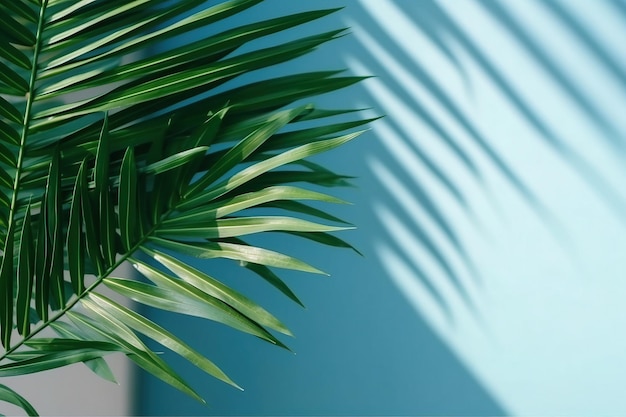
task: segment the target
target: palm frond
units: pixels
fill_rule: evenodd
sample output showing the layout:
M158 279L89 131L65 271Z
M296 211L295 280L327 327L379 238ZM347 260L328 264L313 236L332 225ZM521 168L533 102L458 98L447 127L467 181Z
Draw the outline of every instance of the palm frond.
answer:
M131 2L44 0L37 2L11 2L0 5L2 20L0 53L0 237L2 243L0 333L4 352L0 357L0 376L30 373L81 362L106 379L115 380L103 357L112 352L122 352L139 366L200 401L204 400L141 340L139 334L155 340L218 379L237 386L224 372L166 329L100 292L104 286L141 304L216 321L286 348L272 332L291 334L284 324L253 300L185 263L184 257L223 258L240 262L297 303L302 303L271 268L321 273L318 269L290 256L244 242L241 236L266 232L286 232L331 246L347 247L351 245L327 233L347 229L345 222L302 201L344 203L335 197L287 183L303 182L323 186L345 185L345 177L303 160L351 141L361 132L349 132L371 120L332 122L333 117L353 114L354 110L323 110L311 104L293 105L297 101L349 86L362 78L341 76L335 71L297 74L245 84L232 82L242 75L294 59L343 34L341 29L239 53L241 46L323 17L336 10L309 11L230 28L189 44L172 46L176 37L226 19L257 5L262 0L230 0L201 8L202 0L184 0L175 3L137 0ZM147 281L115 277L114 272L122 263L130 263ZM27 402L8 388L0 385L0 398L34 412ZM57 338L39 336L47 327L57 332ZM268 208L280 209L282 216L266 215ZM303 215L331 222L327 224L304 219ZM310 120L324 125L311 127Z

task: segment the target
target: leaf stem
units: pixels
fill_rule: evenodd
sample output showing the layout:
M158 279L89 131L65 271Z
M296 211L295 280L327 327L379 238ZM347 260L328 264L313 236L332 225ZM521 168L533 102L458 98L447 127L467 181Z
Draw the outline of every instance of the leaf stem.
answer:
M9 355L22 346L26 342L57 320L63 316L77 304L81 299L92 291L101 284L102 280L106 278L116 269L120 266L144 244L160 223L156 225L137 242L127 253L123 255L100 276L96 278L96 281L73 299L69 301L65 307L50 318L31 331L31 333L9 349L0 357L0 363Z
M7 233L3 244L3 248L4 257L12 256L13 236L18 208L18 197L21 186L21 178L26 144L31 118L32 105L35 99L35 86L37 79L37 70L39 57L41 46L41 41L46 11L48 0L44 0L41 5L39 12L36 34L29 81L28 90L25 95L26 103L17 159L16 161L13 187L7 222ZM7 321L2 324L4 326L9 326L3 334L4 344L10 351L10 336L13 323L13 310L10 304L8 304L6 314ZM2 259L2 269L10 267L12 276L13 270L12 259ZM4 290L9 292L8 296L12 297L10 287Z
M35 99L35 84L37 80L37 69L41 45L41 40L48 0L44 0L41 6L39 16L36 35L36 41L34 47L32 66L30 75L28 92L26 94L26 105L23 122L23 126L21 134L18 155L16 163L16 169L12 196L8 222L10 226L13 222L17 209L19 189L26 144L31 118L31 112L33 103Z
M0 362L1 362L22 346L33 337L48 327L49 325L65 315L69 311L84 297L90 293L101 284L103 280L111 274L139 249L162 224L165 219L178 207L175 206L184 200L180 200L176 204L163 214L158 222L136 243L100 276L96 277L96 281L87 288L81 294L77 294L75 298L69 301L66 306L46 321L39 324L29 335L25 337L0 356Z

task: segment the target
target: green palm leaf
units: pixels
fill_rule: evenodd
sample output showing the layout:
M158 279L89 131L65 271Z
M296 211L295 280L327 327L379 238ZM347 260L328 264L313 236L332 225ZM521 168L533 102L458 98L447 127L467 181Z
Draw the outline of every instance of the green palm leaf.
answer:
M17 393L8 387L0 384L0 401L4 401L18 406L22 408L30 416L36 416L38 415L36 411L29 402Z
M33 373L82 361L104 379L115 380L103 357L112 352L121 352L150 373L202 402L202 397L141 341L138 333L155 340L214 377L237 387L223 371L165 328L97 292L103 286L138 302L173 312L213 320L286 348L272 332L292 335L284 324L256 301L186 263L185 257L230 259L241 263L295 302L303 304L271 268L321 273L318 269L286 254L245 243L240 236L270 232L288 233L332 246L351 247L330 232L346 229L345 222L320 209L301 202L344 203L338 198L287 183L299 182L322 186L345 185L345 178L304 159L347 143L361 133L349 131L372 120L349 119L354 110L326 110L295 102L348 86L362 78L340 76L338 71L313 72L259 80L251 84L233 83L238 77L297 58L342 35L343 28L240 53L238 49L262 38L314 21L337 10L310 11L237 26L185 45L171 46L173 38L225 19L258 5L263 0L227 0L208 7L203 0L114 2L102 0L46 0L27 2L5 2L0 5L0 215L0 338L5 351L0 356L0 376ZM129 262L151 283L111 275L119 265ZM0 399L19 405L31 415L35 412L20 395L0 384ZM40 336L47 327L57 331L57 338ZM334 224L324 224L302 219L303 214ZM279 209L284 215L266 215L268 209ZM147 254L152 263L139 259Z

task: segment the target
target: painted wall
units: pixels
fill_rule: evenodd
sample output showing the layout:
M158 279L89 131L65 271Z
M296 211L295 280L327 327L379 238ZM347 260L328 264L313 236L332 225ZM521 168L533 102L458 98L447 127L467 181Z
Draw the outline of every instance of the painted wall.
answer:
M136 413L155 415L520 415L613 415L626 413L626 353L623 325L626 314L626 188L625 140L626 136L626 3L622 0L569 1L565 0L346 0L346 9L303 30L301 35L342 26L352 26L352 34L291 65L286 72L348 67L352 73L377 75L358 86L319 101L327 107L373 107L372 114L387 114L363 138L320 160L335 170L357 176L356 187L336 192L355 205L334 210L359 228L342 236L362 250L364 257L277 239L270 247L297 256L330 273L330 278L291 273L285 275L308 308L302 310L227 262L209 263L205 270L260 300L295 332L297 338L286 341L296 355L226 329L168 315L154 314L225 369L246 391L242 393L203 375L175 357L170 358L210 402L208 409L144 375L138 376ZM336 7L337 1L319 0L313 4L283 0L271 0L238 18L243 22L318 7ZM274 69L256 77L277 75Z

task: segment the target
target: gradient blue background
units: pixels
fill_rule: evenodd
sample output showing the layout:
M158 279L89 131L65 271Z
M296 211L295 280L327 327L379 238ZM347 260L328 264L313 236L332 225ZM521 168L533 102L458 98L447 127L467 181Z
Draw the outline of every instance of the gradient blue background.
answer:
M624 142L626 131L626 3L621 0L568 1L564 0L345 0L345 10L283 36L290 38L346 26L352 27L352 34L282 67L255 74L247 80L318 69L348 68L352 73L377 75L360 85L316 101L324 108L372 107L364 116L386 114L367 134L342 149L318 159L332 169L358 177L353 188L335 190L335 194L355 204L331 208L334 213L359 227L341 235L363 252L364 256L283 239L259 240L274 249L300 258L331 274L330 278L290 272L283 275L308 308L303 310L230 262L203 263L205 270L259 300L294 331L296 339L286 341L296 355L214 324L155 312L153 316L218 363L245 391L241 392L209 378L173 355L165 354L209 402L208 409L142 373L137 376L136 414L154 415L618 415L626 413L626 341L623 325L626 314L626 224ZM313 8L337 7L337 1L321 0L312 3L283 0L270 0L212 30ZM256 45L273 44L282 38L272 38Z

